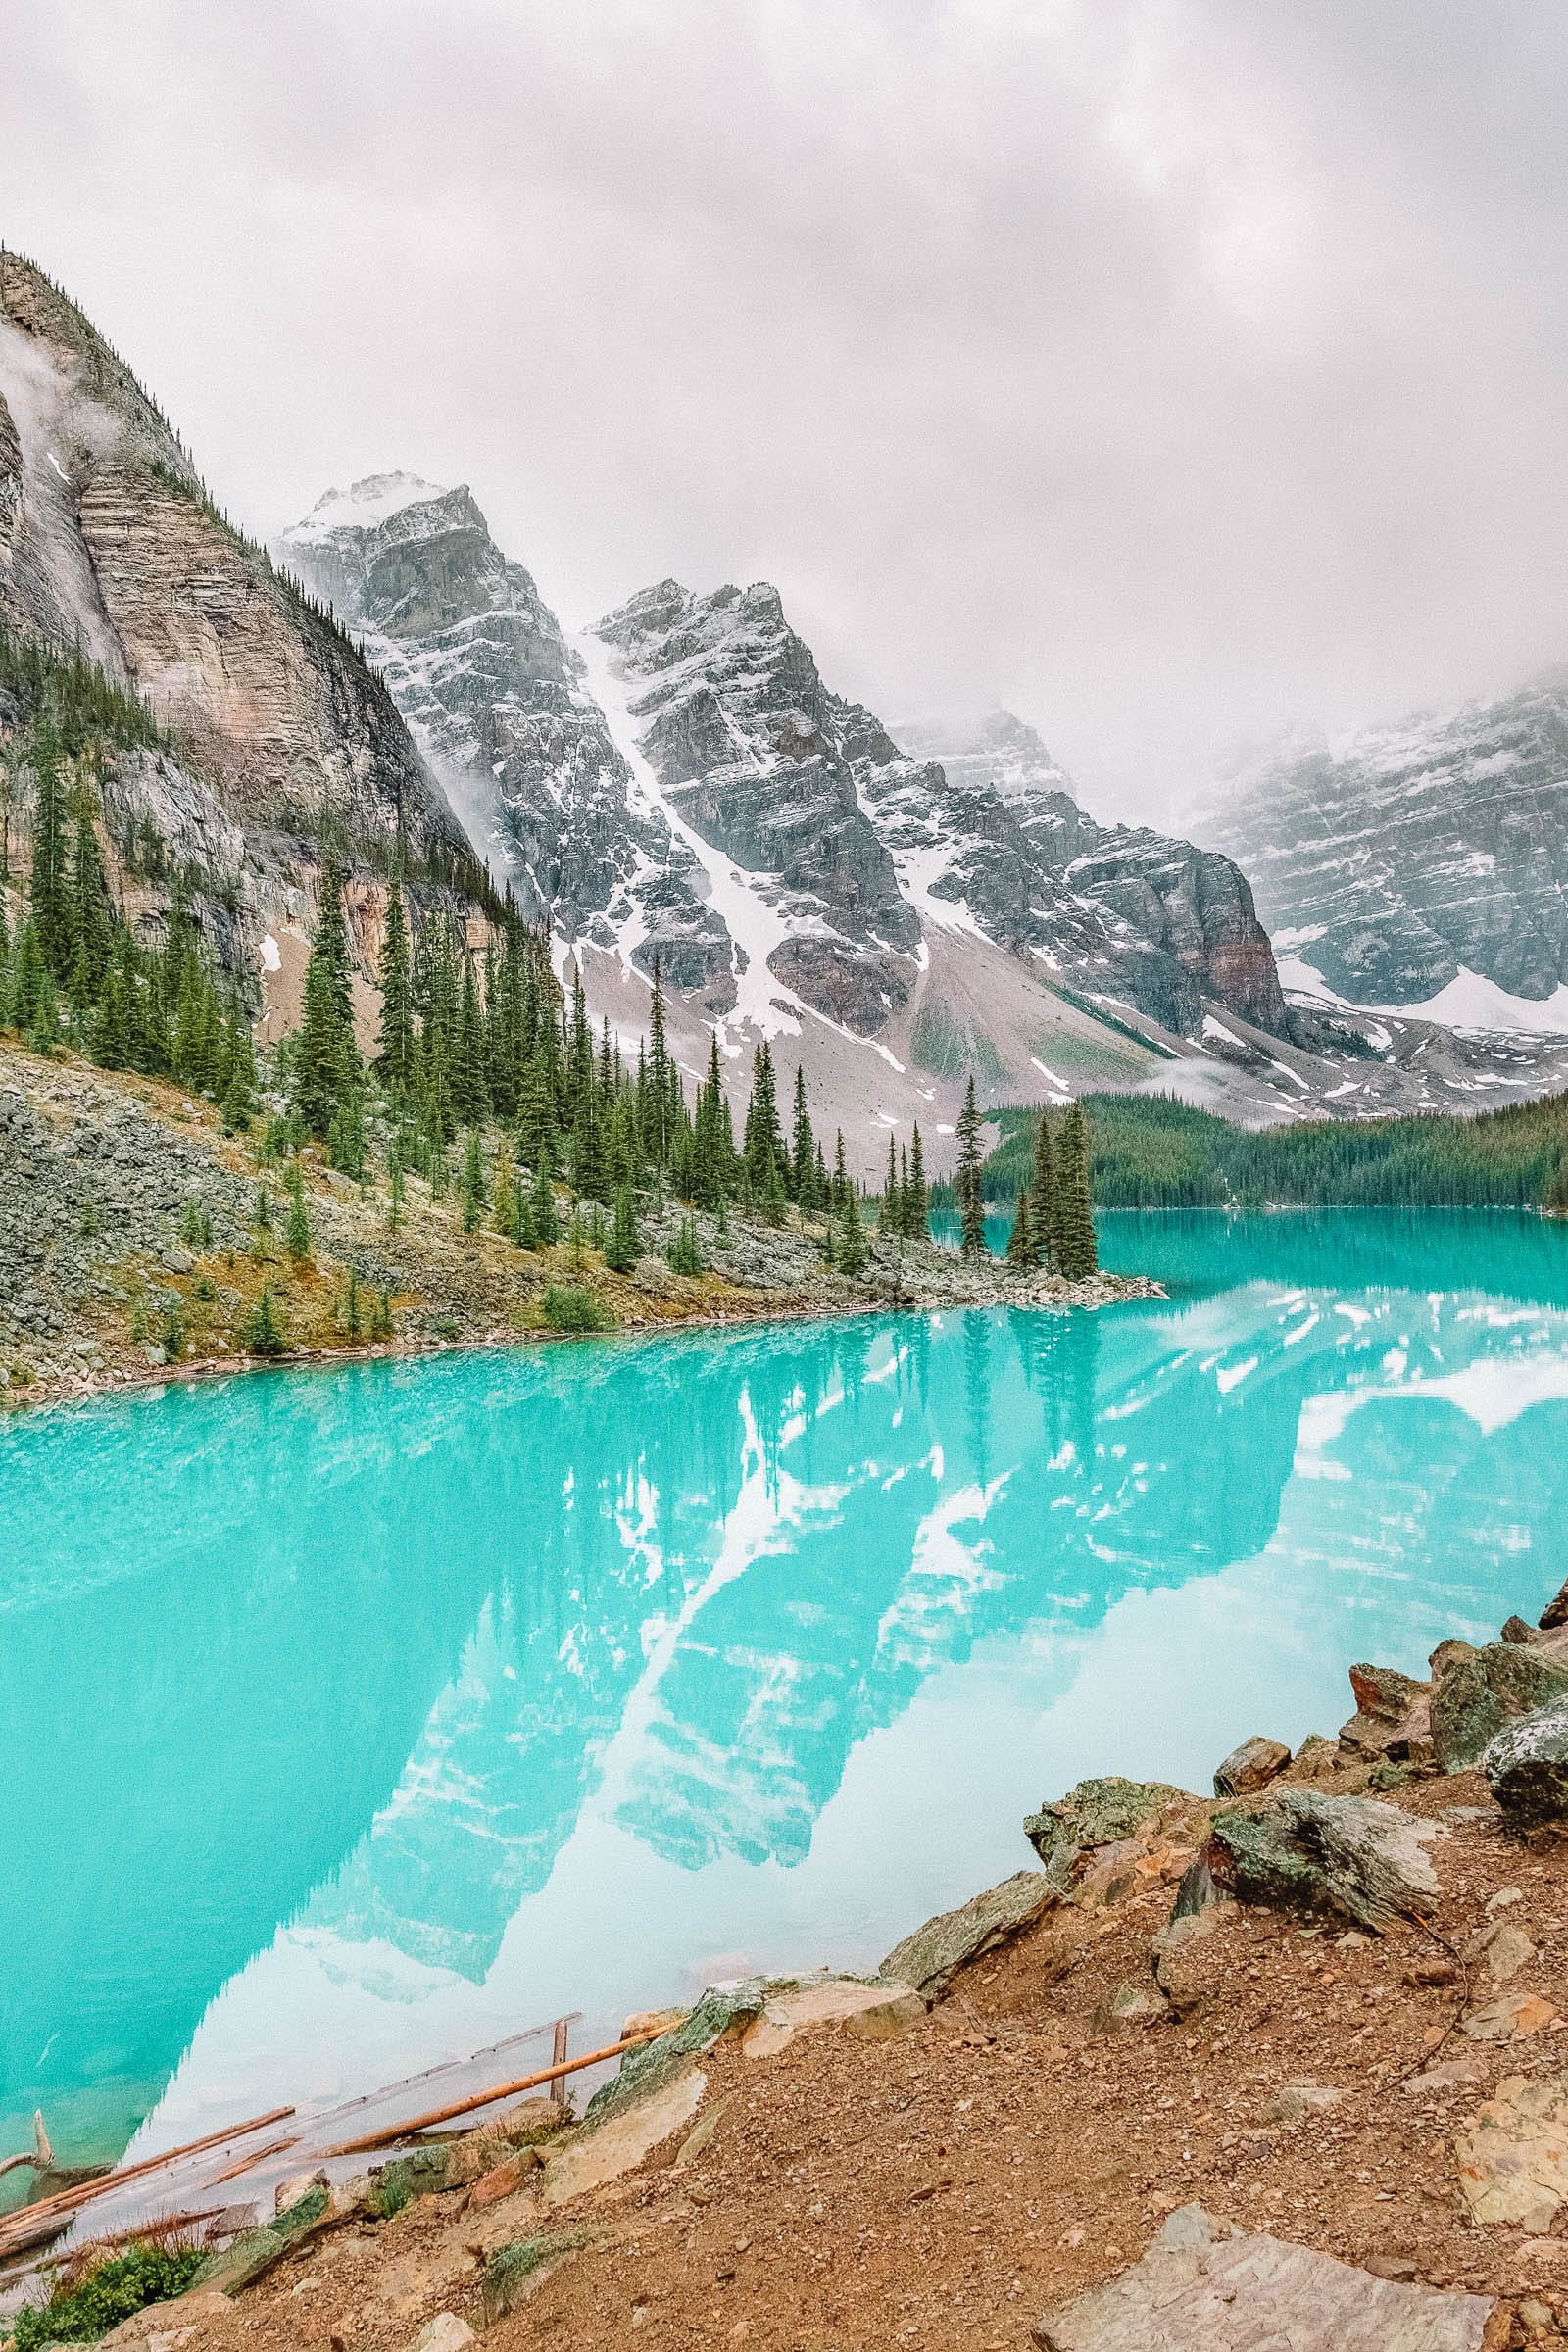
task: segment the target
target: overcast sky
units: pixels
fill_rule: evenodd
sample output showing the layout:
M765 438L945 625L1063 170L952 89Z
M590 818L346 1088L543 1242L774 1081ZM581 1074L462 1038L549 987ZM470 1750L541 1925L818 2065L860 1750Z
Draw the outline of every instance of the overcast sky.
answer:
M1348 722L1501 685L1568 653L1568 210L1563 144L1568 19L1560 0L0 0L0 234L62 279L158 395L231 514L264 537L356 475L398 466L472 487L503 546L528 564L568 626L596 616L652 578L775 580L831 683L894 717L1007 703L1037 723L1101 804L1158 813L1242 732Z

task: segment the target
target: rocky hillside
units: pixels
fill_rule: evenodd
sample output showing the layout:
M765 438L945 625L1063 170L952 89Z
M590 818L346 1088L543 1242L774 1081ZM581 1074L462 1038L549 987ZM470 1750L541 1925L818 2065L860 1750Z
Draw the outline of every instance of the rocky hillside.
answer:
M1568 676L1557 674L1507 698L1345 737L1297 745L1232 780L1204 815L1205 833L1242 861L1254 881L1261 912L1292 958L1290 976L1307 988L1326 988L1356 1004L1414 1008L1453 1022L1515 1028L1568 1028L1568 999L1557 996L1568 976Z
M184 1372L233 1368L261 1355L287 1359L514 1342L563 1328L630 1329L843 1311L904 1303L1096 1304L1158 1292L1142 1280L1102 1274L1076 1285L988 1262L973 1267L932 1245L868 1237L868 1264L854 1278L824 1264L823 1218L692 1220L703 1271L674 1270L685 1214L676 1202L643 1207L641 1259L624 1275L606 1267L603 1230L570 1231L568 1199L561 1197L562 1239L523 1250L486 1219L469 1231L458 1196L408 1173L394 1202L389 1179L353 1183L311 1152L302 1163L303 1241L288 1238L289 1179L259 1133L226 1133L213 1104L165 1081L97 1070L74 1055L46 1057L0 1039L0 1402L26 1403L145 1382L169 1366ZM277 1325L276 1343L258 1348L254 1317L266 1291ZM489 1138L485 1160L490 1196L496 1194L498 1137Z
M157 726L157 744L114 758L115 786L127 819L161 840L165 860L236 913L252 954L266 932L307 908L323 831L369 872L386 871L396 852L416 879L483 895L483 872L385 686L345 634L223 518L163 414L76 308L29 262L0 253L0 628L14 643L81 649L112 682L142 702ZM0 705L0 735L18 714Z

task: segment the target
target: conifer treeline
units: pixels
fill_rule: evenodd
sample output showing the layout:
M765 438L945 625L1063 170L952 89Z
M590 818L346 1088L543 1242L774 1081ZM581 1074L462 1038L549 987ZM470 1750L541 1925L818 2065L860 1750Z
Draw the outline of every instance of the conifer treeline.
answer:
M1275 1204L1381 1207L1545 1207L1568 1212L1568 1095L1559 1094L1471 1116L1437 1113L1338 1121L1316 1120L1252 1133L1170 1097L1093 1097L1093 1200L1105 1208L1172 1208ZM1004 1138L984 1166L985 1197L1004 1200L1030 1179L1033 1114L1020 1109L998 1112Z
M1091 1145L1089 1123L1082 1102L1074 1102L1058 1122L1047 1112L1004 1114L1010 1123L1007 1144L1014 1171L1014 1217L1006 1249L1007 1261L1025 1272L1043 1268L1067 1280L1081 1280L1098 1271L1098 1251L1090 1195ZM956 1128L958 1154L955 1191L960 1222L960 1250L972 1260L986 1255L985 1200L992 1193L997 1154L986 1160L981 1148L982 1120L971 1076Z
M226 1122L237 1128L250 1120L256 1073L248 1014L232 982L221 973L200 937L182 885L177 886L163 944L156 948L140 941L113 904L96 834L97 796L87 771L68 780L64 736L56 709L49 706L33 727L28 752L35 792L26 909L12 938L4 909L10 856L9 828L0 833L0 1018L43 1053L65 1038L105 1067L170 1076L222 1103Z
M524 1247L559 1239L555 1187L564 1181L589 1209L612 1212L608 1228L588 1226L612 1268L626 1271L639 1255L638 1205L643 1196L673 1197L723 1221L732 1204L781 1224L791 1206L824 1226L824 1254L854 1272L866 1262L857 1189L846 1174L840 1134L831 1170L810 1117L804 1072L797 1069L789 1136L785 1139L770 1046L756 1048L744 1128L737 1143L715 1034L704 1077L690 1094L668 1044L664 988L655 961L648 1040L631 1062L604 1020L596 1036L578 976L567 996L555 982L546 934L524 923L508 902L498 933L477 953L452 917L431 915L413 937L402 887L390 887L377 971L381 1002L375 1052L367 1065L355 1039L342 869L328 858L322 867L319 921L305 975L302 1028L282 1048L297 1135L323 1143L337 1168L356 1178L366 1174L368 1109L383 1114L392 1181L415 1170L438 1192L456 1185L470 1228L488 1219ZM921 1237L928 1231L922 1147L916 1130L883 1221L889 1230ZM675 1246L683 1271L701 1272L696 1224L688 1222ZM480 1137L491 1127L504 1131L491 1174Z

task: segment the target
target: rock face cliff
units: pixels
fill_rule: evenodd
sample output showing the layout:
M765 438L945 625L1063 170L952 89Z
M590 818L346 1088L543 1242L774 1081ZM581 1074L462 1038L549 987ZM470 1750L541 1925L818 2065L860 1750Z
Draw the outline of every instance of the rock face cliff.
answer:
M1032 728L1003 710L969 730L906 723L900 737L912 752L938 762L945 785L933 808L934 830L952 846L949 872L993 936L1013 936L1071 962L1085 985L1122 994L1173 1030L1191 1033L1201 1025L1207 999L1273 1034L1290 1035L1291 1024L1267 934L1258 920L1247 877L1230 858L1143 827L1100 824L1078 805L1069 778ZM1008 844L1005 897L989 888L988 851L1001 840Z
M159 782L179 773L168 809L199 808L199 834L237 828L252 867L270 872L279 895L285 868L307 884L324 828L350 853L384 868L401 835L409 868L455 880L480 878L468 842L416 750L390 692L342 632L222 518L160 411L75 307L26 260L0 254L0 624L14 635L85 650L114 682L138 694L172 743ZM170 841L176 859L200 853L195 838Z
M1508 1017L1478 981L1520 1001L1520 1021L1568 979L1568 671L1501 700L1288 750L1231 781L1206 814L1207 829L1254 877L1263 915L1311 970L1352 1004L1422 1006L1450 992L1435 1010L1458 1020L1478 1008Z

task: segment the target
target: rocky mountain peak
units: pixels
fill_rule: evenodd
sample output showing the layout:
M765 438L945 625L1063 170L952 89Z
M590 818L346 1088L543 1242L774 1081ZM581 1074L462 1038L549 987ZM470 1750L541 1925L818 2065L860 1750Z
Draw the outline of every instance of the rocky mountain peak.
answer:
M1568 1028L1568 1011L1544 1011L1568 978L1568 677L1559 669L1507 696L1329 739L1298 739L1226 781L1203 813L1209 833L1255 873L1263 911L1293 952L1293 977L1360 1005L1407 1007L1467 1025Z

